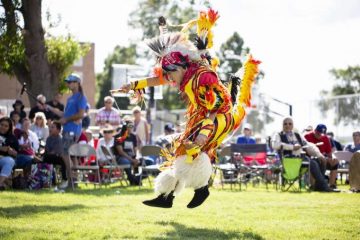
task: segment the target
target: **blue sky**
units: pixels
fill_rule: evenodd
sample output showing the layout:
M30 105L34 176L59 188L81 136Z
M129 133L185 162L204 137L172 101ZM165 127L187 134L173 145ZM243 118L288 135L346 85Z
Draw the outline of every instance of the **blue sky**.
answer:
M217 49L235 30L243 37L246 46L250 47L254 56L263 62L261 66L266 75L260 85L260 91L294 105L294 116L298 121L298 127L302 128L309 124L315 124L319 116L309 109L312 100L317 99L320 91L330 89L333 82L329 73L330 68L342 68L360 63L360 1L354 0L294 0L290 1L280 0L273 1L263 0L211 0L214 9L218 10L221 16L215 29L215 35L214 44ZM105 0L101 1L89 0L44 0L44 7L49 8L54 17L59 13L62 18L61 27L55 31L62 33L66 24L70 31L79 41L89 41L95 43L95 58L96 73L101 71L105 57L112 52L116 44L126 46L135 39L133 32L127 25L129 14L136 6L138 2L134 0ZM286 111L280 107L276 109L286 115Z

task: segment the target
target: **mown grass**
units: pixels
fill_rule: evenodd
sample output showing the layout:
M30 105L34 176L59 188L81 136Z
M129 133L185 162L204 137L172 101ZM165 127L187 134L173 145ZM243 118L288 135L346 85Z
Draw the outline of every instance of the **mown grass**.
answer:
M193 192L189 189L176 198L172 209L162 209L152 208L142 205L141 201L155 197L150 187L143 187L139 189L135 187L120 188L116 187L97 189L83 187L79 190L62 193L55 193L50 190L34 191L10 191L0 192L0 239L306 239L360 239L360 194L303 192L299 193L278 192L272 189L267 190L263 187L249 188L244 191L212 188L210 197L203 205L195 209L187 209L186 205L191 200Z

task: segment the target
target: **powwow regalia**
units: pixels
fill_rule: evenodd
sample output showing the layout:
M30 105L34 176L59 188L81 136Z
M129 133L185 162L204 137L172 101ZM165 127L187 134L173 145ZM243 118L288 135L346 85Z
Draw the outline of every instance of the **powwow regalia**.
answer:
M211 29L219 17L218 13L211 9L206 12L200 12L199 17L186 24L180 32L170 33L166 32L166 22L164 18L159 18L160 36L147 41L148 46L153 50L157 57L157 65L154 69L155 76L133 82L123 87L117 91L127 92L132 90L139 94L147 87L168 84L177 84L181 94L188 102L187 108L185 130L173 143L173 150L169 152L163 151L167 161L163 166L162 171L155 179L155 191L159 197L142 203L150 206L168 208L172 207L173 198L186 186L195 188L194 196L187 208L193 208L202 204L209 195L208 182L212 173L211 161L216 157L216 150L226 137L239 126L245 115L245 107L250 106L251 92L251 87L258 72L258 66L260 62L255 60L249 55L244 65L244 73L241 80L240 92L238 91L240 79L237 75L232 76L227 87L221 82L216 72L217 59L211 57L208 50L212 47L213 42ZM189 40L186 31L197 24L197 36L194 43ZM181 76L181 81L173 80Z

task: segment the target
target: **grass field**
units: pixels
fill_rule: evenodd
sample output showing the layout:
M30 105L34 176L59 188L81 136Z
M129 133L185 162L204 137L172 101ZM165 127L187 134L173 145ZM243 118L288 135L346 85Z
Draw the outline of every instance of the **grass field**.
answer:
M273 189L267 190L261 186L256 188L249 188L244 191L232 191L228 189L221 190L212 188L210 197L203 205L195 209L187 209L186 205L191 200L193 192L189 189L176 198L172 209L160 209L147 207L140 202L155 196L149 187L106 188L96 189L89 187L63 193L55 193L49 190L35 191L10 191L0 192L0 239L141 239L340 239L360 239L360 194L336 193L319 193L313 192L291 193L277 192Z

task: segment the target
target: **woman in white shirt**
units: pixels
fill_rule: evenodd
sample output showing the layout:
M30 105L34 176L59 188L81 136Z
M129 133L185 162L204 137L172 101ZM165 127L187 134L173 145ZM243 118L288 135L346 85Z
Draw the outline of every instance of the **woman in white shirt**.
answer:
M31 125L30 130L34 132L37 136L39 140L41 140L46 141L46 140L49 135L49 130L47 125L47 121L44 113L42 112L37 112L35 115L35 120L33 124Z
M96 152L97 154L97 158L99 162L100 163L104 163L108 161L109 160L105 155L102 150L102 146L106 147L107 150L111 153L112 153L111 148L113 147L114 143L114 137L113 139L114 129L113 130L112 126L109 125L102 129L101 132L103 136L103 137L99 139Z

